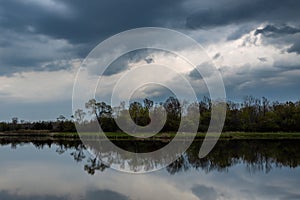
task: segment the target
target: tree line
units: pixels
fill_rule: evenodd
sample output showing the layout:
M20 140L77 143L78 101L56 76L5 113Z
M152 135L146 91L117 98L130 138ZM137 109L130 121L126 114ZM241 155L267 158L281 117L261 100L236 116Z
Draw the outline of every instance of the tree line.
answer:
M127 108L123 101L119 106L114 107L104 102L98 102L94 99L89 100L85 105L85 108L76 110L71 119L67 119L63 116L59 116L56 121L45 121L26 123L17 121L17 118L13 118L11 122L4 122L0 123L0 131L10 131L27 129L30 130L45 130L63 132L71 132L76 131L75 124L83 124L92 127L99 124L104 132L118 132L122 131L116 123L116 119L121 119L124 121L133 121L135 125L144 126L149 124L152 120L156 120L158 124L161 119L150 118L151 112L155 116L163 116L165 112L166 121L160 132L175 132L178 130L181 120L185 120L186 127L195 123L199 123L198 128L198 132L206 132L210 123L212 107L213 102L207 97L198 102L189 103L185 101L181 102L174 97L170 97L164 102L156 103L149 99L145 99L141 102L132 102ZM264 97L260 98L256 98L252 96L246 96L241 103L230 101L226 102L226 117L223 131L260 132L300 132L300 101L293 102L293 101L280 102L276 101L271 101ZM199 119L191 119L186 117L188 114L190 117L195 110L199 110L200 114Z
M67 119L62 115L61 115L54 121L41 121L27 122L23 120L18 120L18 118L16 117L12 118L11 122L0 122L0 132L6 132L10 131L12 132L16 131L21 132L28 132L33 131L42 132L40 131L47 132L75 132L76 130L75 124L73 119Z

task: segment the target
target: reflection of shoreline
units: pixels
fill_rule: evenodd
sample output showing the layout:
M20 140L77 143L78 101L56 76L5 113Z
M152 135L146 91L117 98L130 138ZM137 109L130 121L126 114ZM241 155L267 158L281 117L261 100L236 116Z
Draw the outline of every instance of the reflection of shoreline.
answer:
M26 137L30 137L31 139L40 138L44 138L56 140L57 139L78 139L82 138L93 139L101 139L105 137L96 132L86 132L80 133L80 138L77 132L57 132L41 131L37 131L31 132L33 131L21 131L19 132L0 132L0 138L5 138ZM113 140L138 140L142 141L151 140L159 140L167 142L171 140L177 135L176 140L180 140L189 139L193 138L197 140L203 140L206 136L210 136L214 139L215 135L212 133L208 135L205 133L199 132L196 136L192 133L174 133L170 132L170 133L165 132L159 133L153 136L148 138L144 138L138 137L134 137L122 132L107 132L105 134L108 139ZM229 140L254 139L299 139L300 141L300 133L296 132L223 132L219 139Z
M300 166L300 140L220 140L210 154L206 157L202 159L198 159L198 153L201 143L195 141L182 157L180 157L165 169L171 174L175 174L179 172L194 169L204 171L208 173L212 171L226 171L235 165L243 163L249 172L264 171L266 174L274 168L283 167L295 168ZM62 154L66 152L71 152L70 154L76 162L85 162L84 170L93 175L97 171L104 171L107 167L96 157L90 156L86 149L80 140L76 139L57 139L41 137L39 138L32 138L28 137L20 138L16 137L10 138L4 137L0 137L0 147L6 145L10 145L12 149L21 148L25 144L30 144L38 149L42 149L46 146L50 147L55 146L57 154ZM158 148L165 143L158 141L132 141L124 140L114 142L121 147L127 147L131 151L152 151L154 147ZM119 162L121 163L129 158L119 155L115 155ZM102 154L113 155L117 152L105 151L105 148L100 148ZM131 162L132 167L140 167L141 162ZM149 160L148 164L151 168L153 161ZM159 163L164 161L155 161ZM142 163L144 165L148 163Z

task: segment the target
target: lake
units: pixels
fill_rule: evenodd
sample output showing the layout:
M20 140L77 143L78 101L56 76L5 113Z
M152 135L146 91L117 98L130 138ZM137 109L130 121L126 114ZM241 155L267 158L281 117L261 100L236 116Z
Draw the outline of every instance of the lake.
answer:
M91 200L106 199L124 200L129 199L168 199L177 200L203 199L207 200L228 199L300 199L300 167L300 140L220 140L211 153L202 160L197 157L201 143L195 141L186 153L169 166L158 171L144 174L131 174L117 171L108 167L88 152L79 140L57 140L42 138L0 138L0 199L27 200L31 199L54 200L72 199L76 200L83 199ZM166 145L161 141L115 141L116 145L130 147L132 151L146 151L153 148Z

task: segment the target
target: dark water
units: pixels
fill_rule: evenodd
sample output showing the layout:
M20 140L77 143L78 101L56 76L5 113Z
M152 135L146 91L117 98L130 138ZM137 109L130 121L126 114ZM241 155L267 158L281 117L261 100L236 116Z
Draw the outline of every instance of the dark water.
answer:
M28 200L33 199L53 200L68 199L87 199L92 200L105 199L169 199L176 200L203 199L207 200L228 199L300 199L300 140L244 140L220 141L211 153L204 159L198 159L199 143L195 142L186 153L175 162L164 169L151 173L136 175L119 172L105 166L99 160L88 153L80 141L56 141L41 139L34 141L30 138L24 139L2 139L0 141L0 199ZM119 141L119 146L130 146L146 151L154 146L161 146L160 142L141 142Z

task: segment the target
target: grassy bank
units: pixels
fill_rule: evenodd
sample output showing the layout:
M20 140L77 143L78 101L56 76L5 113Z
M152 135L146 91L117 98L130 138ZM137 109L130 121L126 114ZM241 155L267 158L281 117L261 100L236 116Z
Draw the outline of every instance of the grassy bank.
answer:
M300 139L300 133L282 132L225 132L221 134L221 139ZM43 137L64 138L79 138L78 133L76 132L58 132L36 131L23 131L21 132L4 132L0 133L0 137ZM108 138L113 139L134 139L134 137L130 136L125 133L115 132L109 132L105 133ZM171 139L175 137L177 133L160 133L153 136L152 139ZM99 135L94 132L86 132L81 134L82 137L93 137ZM179 133L178 137L183 139L189 137L193 137L193 134L189 133ZM196 138L199 139L203 139L206 135L206 133L197 133ZM210 134L213 138L217 134Z

